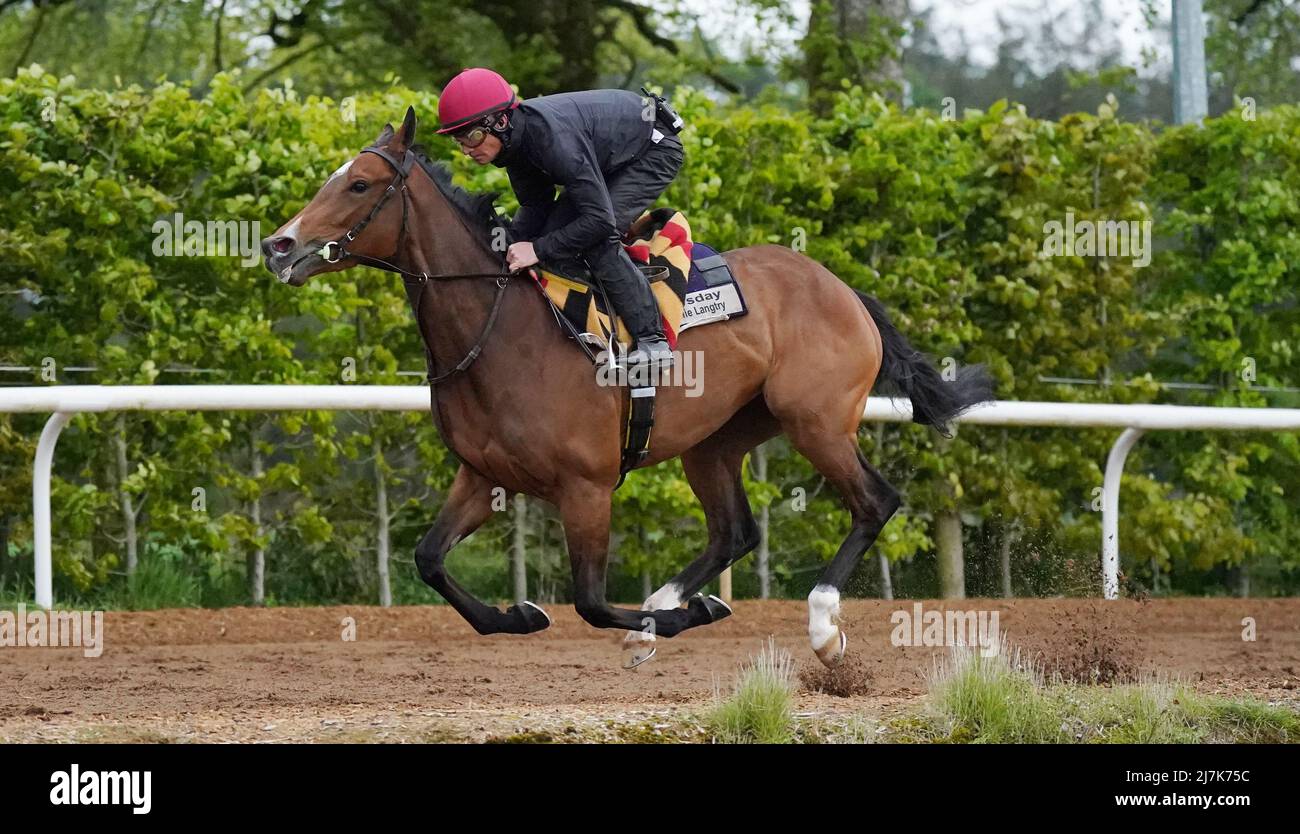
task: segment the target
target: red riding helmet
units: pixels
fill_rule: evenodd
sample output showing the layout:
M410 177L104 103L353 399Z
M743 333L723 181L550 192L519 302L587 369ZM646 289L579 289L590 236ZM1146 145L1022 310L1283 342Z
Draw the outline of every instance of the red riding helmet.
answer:
M442 134L454 132L476 122L493 113L514 108L519 105L518 98L506 80L496 72L485 68L470 68L459 73L446 85L439 99L438 113L441 126L437 133Z

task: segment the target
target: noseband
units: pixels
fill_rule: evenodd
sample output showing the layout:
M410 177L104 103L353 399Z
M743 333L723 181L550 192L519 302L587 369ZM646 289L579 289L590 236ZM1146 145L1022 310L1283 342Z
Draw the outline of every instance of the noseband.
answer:
M333 264L349 258L359 263L402 275L408 286L408 294L422 339L425 343L428 361L428 383L432 386L466 370L478 357L496 321L504 296L504 291L512 276L511 272L449 273L431 275L426 272L412 272L397 266L394 262L401 253L405 243L409 213L409 195L406 181L416 160L415 154L408 148L400 162L382 148L366 147L360 153L371 153L385 160L394 170L394 176L382 195L365 217L350 229L342 239L326 242L317 253L327 262ZM496 278L497 291L490 314L476 343L462 360L448 372L435 376L432 349L425 338L420 319L421 302L424 290L430 279L446 280L485 277ZM348 251L347 247L377 216L391 198L400 190L402 197L402 221L396 248L389 260ZM413 282L419 283L418 291L412 293L409 285Z

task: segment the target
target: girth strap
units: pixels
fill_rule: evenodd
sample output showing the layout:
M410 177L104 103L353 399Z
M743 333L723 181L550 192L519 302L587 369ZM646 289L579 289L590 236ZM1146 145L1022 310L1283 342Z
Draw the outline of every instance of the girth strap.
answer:
M648 455L651 434L654 423L655 402L657 390L654 385L629 388L630 403L620 466L620 475L615 490L621 487L628 473L639 466Z

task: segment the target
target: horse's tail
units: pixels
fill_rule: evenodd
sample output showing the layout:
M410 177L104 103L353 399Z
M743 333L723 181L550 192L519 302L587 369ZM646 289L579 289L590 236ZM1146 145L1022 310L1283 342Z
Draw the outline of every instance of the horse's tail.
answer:
M984 365L973 365L960 368L951 380L945 380L927 356L914 348L892 323L883 305L876 298L855 290L875 322L884 346L880 376L894 385L912 402L913 422L934 427L946 436L950 436L948 422L971 407L993 399L993 383Z

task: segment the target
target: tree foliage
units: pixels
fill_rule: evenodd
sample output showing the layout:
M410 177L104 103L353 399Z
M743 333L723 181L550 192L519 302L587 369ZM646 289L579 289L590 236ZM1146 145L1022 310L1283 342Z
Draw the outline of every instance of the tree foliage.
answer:
M686 118L686 167L663 201L687 212L697 238L724 249L767 241L796 246L889 306L900 329L943 365L988 362L1002 398L1294 406L1299 375L1296 264L1300 262L1300 108L1284 106L1165 131L1121 119L1115 103L1047 122L1006 101L949 118L933 110L906 112L857 86L836 94L824 119L770 105L725 106L697 90L681 89L674 101ZM355 109L287 85L245 96L245 76L218 73L199 94L183 86L88 88L32 67L0 87L0 261L0 363L30 367L33 385L51 359L60 384L181 382L362 384L418 382L424 358L398 281L369 269L333 274L295 291L233 256L171 257L155 253L156 222L174 219L260 221L263 235L295 213L334 169L412 103L424 119L436 111L435 96L396 85L355 99ZM57 594L100 599L123 584L122 494L138 502L144 562L190 579L204 604L243 602L246 556L267 551L267 600L279 603L374 600L377 515L390 517L396 602L435 601L408 559L440 503L453 467L425 415L200 413L128 416L128 478L115 474L112 415L78 416L58 446L54 499ZM972 593L996 593L988 566L1004 536L1017 532L1014 566L1018 593L1096 592L1101 465L1114 432L964 427L951 443L916 425L864 427L863 450L904 493L905 505L877 546L896 565L899 594L933 594L933 513L955 509L965 523ZM1230 570L1250 565L1257 593L1295 588L1300 529L1285 497L1300 488L1300 452L1292 435L1167 433L1143 439L1127 467L1121 552L1131 581L1190 591L1227 590ZM704 549L705 529L679 465L633 474L615 500L613 599L636 599L645 574L660 583ZM770 449L767 484L752 484L751 501L771 506L773 571L777 594L804 594L847 530L847 516L820 477L778 440ZM0 527L7 530L10 564L30 565L29 460L42 418L0 416ZM1148 267L1125 257L1043 256L1045 226L1069 213L1080 219L1152 221L1158 244ZM450 567L481 595L506 599L508 511L455 550ZM550 509L539 506L530 529L530 580L565 598L563 547ZM474 167L446 144L434 145L472 189L504 190L503 171ZM748 562L738 565L737 592L751 594L758 583ZM1158 378L1203 383L1205 390L1162 389ZM376 506L376 474L388 479L387 507Z

